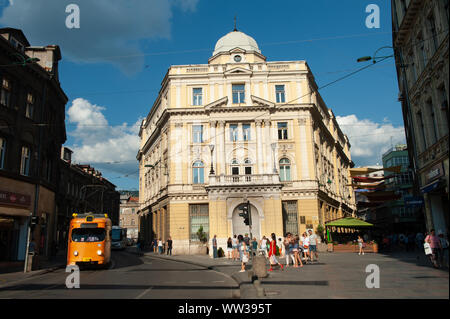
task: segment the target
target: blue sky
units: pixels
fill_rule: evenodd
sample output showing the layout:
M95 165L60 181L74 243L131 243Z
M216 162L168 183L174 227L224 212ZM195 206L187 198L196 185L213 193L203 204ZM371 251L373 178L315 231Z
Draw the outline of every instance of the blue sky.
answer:
M273 1L153 0L99 0L94 2L87 0L56 1L40 0L0 0L0 25L21 28L32 45L59 44L64 58L60 63L60 82L69 99L66 109L67 140L66 145L75 150L75 157L79 162L90 163L121 189L138 188L137 162L135 161L138 123L139 119L146 116L158 93L161 82L170 65L206 63L218 39L233 29L233 17L237 15L237 28L254 38L268 61L306 60L320 87L365 65L356 61L357 57L371 55L379 48L392 45L390 1L362 0ZM338 118L342 129L349 136L352 147L352 158L357 166L381 164L381 155L392 143L403 142L403 125L393 58L319 91L324 100ZM67 29L65 8L70 2L80 6L80 29ZM364 11L368 4L377 4L380 8L380 29L368 29L364 23L369 14ZM392 52L387 49L379 54L388 56Z

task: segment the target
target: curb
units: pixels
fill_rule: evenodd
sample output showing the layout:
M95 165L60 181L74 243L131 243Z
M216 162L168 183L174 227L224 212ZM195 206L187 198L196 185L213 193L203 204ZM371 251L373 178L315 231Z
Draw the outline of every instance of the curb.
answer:
M6 282L3 286L0 283L0 289L2 289L10 287L16 285L16 284L29 279L36 276L45 274L53 272L59 269L61 269L65 268L66 264L65 263L60 265L59 265L48 268L42 269L37 270L26 273L20 272L20 274L22 274L26 277L11 281Z

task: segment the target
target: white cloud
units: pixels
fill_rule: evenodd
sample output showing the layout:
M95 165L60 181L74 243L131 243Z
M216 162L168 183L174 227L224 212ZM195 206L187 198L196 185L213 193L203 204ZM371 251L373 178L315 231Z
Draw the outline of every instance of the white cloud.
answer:
M382 154L390 148L391 144L405 143L404 126L398 126L396 127L388 122L386 117L381 124L368 119L359 119L354 115L349 115L347 116L337 116L336 119L339 124L341 129L349 138L351 146L350 152L353 160L357 166L372 165L382 162Z
M170 38L172 12L173 8L179 7L182 11L195 11L198 0L76 0L59 0L55 1L41 0L16 0L4 9L0 20L0 24L10 27L22 29L32 45L58 44L61 48L64 57L76 62L107 62L116 65L126 74L133 74L141 70L144 64L144 59L138 41L161 38ZM80 29L68 29L65 24L66 17L70 14L65 12L66 6L74 2L80 7ZM129 56L126 58L116 58L119 56Z
M106 170L121 174L126 174L138 169L136 157L140 143L138 132L141 119L138 119L132 126L125 123L115 126L109 125L102 112L106 110L105 107L94 105L87 100L80 98L76 98L72 103L67 112L67 118L68 122L76 125L75 130L69 130L68 134L73 137L75 141L73 145L67 146L74 151L73 156L73 162L91 164L96 168L100 170ZM104 162L121 162L119 163L106 163Z

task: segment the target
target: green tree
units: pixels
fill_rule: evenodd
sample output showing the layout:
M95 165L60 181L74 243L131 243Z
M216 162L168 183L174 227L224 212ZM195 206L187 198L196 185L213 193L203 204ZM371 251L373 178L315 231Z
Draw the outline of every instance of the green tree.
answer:
M207 235L203 230L203 226L200 226L200 227L197 232L197 234L196 232L198 238L200 242L204 244L207 243L208 239L207 240Z

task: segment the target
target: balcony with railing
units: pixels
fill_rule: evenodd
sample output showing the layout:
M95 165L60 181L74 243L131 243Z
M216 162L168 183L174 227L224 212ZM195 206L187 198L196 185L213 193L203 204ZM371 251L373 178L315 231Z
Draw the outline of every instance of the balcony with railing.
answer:
M251 174L249 175L209 175L209 186L232 186L259 185L280 184L279 174Z
M449 135L445 135L445 136L441 138L435 143L426 149L425 151L418 155L420 168L422 168L434 160L443 156L444 156L446 153L448 157L449 145Z

